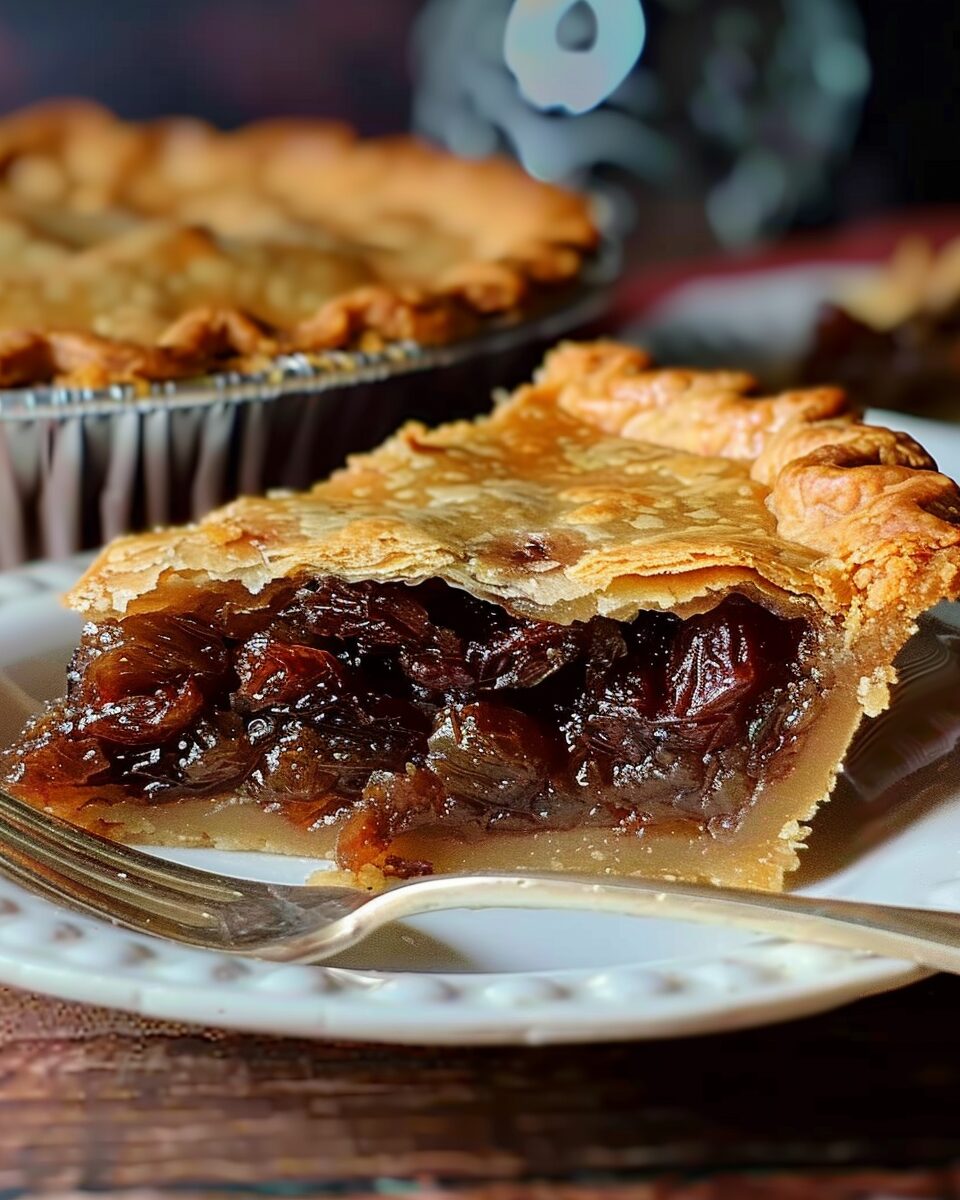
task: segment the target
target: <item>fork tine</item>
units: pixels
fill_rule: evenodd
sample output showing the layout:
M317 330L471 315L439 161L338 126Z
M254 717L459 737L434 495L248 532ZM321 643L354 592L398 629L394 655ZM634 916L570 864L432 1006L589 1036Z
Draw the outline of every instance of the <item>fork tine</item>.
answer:
M86 888L101 892L131 908L168 917L190 925L208 925L217 918L208 910L216 906L203 899L165 888L152 881L140 880L126 872L101 864L96 860L59 847L54 842L42 839L20 829L0 816L0 858L8 862L12 859L44 875L52 872Z
M98 855L60 842L55 829L52 833L42 827L24 827L0 813L0 840L4 840L21 854L35 859L46 867L98 886L113 893L126 895L138 904L149 903L180 911L195 910L200 906L220 907L241 898L240 892L232 892L226 901L196 894L191 888L170 886L173 876L139 872L135 862L124 863L122 867L115 862L103 862Z
M219 875L172 863L90 833L55 816L36 809L0 789L0 818L60 847L68 846L92 860L143 881L158 884L173 892L182 892L195 900L201 898L223 902L241 899L242 894L232 882Z
M65 907L139 932L202 946L209 946L212 939L207 935L217 924L212 918L205 925L186 923L167 913L149 913L54 871L44 875L31 862L19 860L0 846L0 874L16 882L27 890L50 901L59 907Z

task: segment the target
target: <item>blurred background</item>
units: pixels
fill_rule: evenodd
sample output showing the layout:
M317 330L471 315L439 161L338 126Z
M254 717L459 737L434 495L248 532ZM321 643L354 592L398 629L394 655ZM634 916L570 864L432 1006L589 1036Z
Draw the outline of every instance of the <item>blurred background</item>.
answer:
M498 147L515 154L536 174L592 187L607 200L610 221L632 227L632 256L641 260L758 243L792 229L815 228L897 207L938 205L960 199L960 172L955 162L960 8L955 0L688 0L354 0L347 4L324 0L45 0L3 0L0 4L0 107L5 111L48 96L78 94L97 98L130 118L189 111L226 127L260 116L307 113L344 118L368 134L414 128L464 154L479 154ZM557 53L543 57L544 36Z

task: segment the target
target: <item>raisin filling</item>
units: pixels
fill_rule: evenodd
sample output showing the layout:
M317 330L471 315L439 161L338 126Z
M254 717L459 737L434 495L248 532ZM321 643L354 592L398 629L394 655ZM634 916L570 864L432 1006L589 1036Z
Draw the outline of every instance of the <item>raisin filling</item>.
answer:
M629 624L602 618L564 625L522 618L435 580L413 587L321 579L279 591L257 613L222 606L212 614L145 613L86 627L68 674L68 696L39 717L3 761L6 786L67 816L89 801L154 804L230 794L248 798L308 830L337 823L339 862L351 870L371 863L397 875L429 870L429 863L404 861L390 850L397 838L411 830L438 827L461 836L589 826L639 832L652 823L684 823L717 833L735 826L771 771L789 759L821 681L815 663L819 641L806 620L781 617L745 597L732 595L709 611L683 620L668 613L642 612Z

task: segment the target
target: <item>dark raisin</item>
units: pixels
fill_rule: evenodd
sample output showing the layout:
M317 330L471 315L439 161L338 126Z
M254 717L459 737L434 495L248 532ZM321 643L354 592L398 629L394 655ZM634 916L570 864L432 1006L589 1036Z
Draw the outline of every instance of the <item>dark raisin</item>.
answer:
M588 639L586 627L579 624L568 626L518 619L504 629L493 631L484 642L471 642L466 659L474 669L480 686L491 689L514 688L534 688L580 655Z
M406 677L427 695L439 698L472 690L476 682L473 674L467 664L461 639L449 629L439 628L434 631L429 644L411 648L405 647L400 651L399 660Z
M573 749L594 756L599 755L612 761L642 761L655 745L655 719L662 683L659 673L646 664L639 664L632 658L617 662L599 682L579 700L564 730L568 745Z
M121 623L90 637L89 641L96 643L86 649L89 657L82 675L81 694L89 702L118 702L129 696L150 695L161 685L177 684L189 679L203 692L209 691L227 672L229 663L225 644L209 626L189 617L164 614L132 614Z
M427 763L441 781L449 795L478 802L488 808L529 809L544 790L558 756L558 746L537 720L515 709L488 701L478 701L461 707L445 709L429 740Z
M200 713L204 704L203 693L191 678L178 685L170 684L161 686L151 695L130 695L87 711L79 721L78 728L84 735L123 745L154 745L167 740L190 725Z
M238 790L257 763L259 754L246 735L242 720L234 713L215 712L203 718L166 746L125 749L117 752L114 762L122 764L127 777L142 786L144 795L152 801L163 801L191 797L222 796Z
M715 717L723 711L739 707L757 693L766 666L763 641L756 627L751 625L742 612L721 606L708 613L689 619L681 629L670 657L666 708L671 715L694 721Z
M235 668L241 684L234 694L234 705L238 710L251 713L270 708L275 710L317 713L342 699L346 686L346 672L342 664L329 652L304 645L286 644L261 637L252 638L238 655Z
M431 622L426 609L416 599L412 590L404 585L378 585L370 583L347 584L333 579L326 579L297 593L295 600L313 634L320 637L356 640L362 652L430 643Z
M250 777L251 795L263 804L311 803L317 811L325 811L340 796L360 793L365 776L349 783L349 770L339 758L335 741L298 720L287 723L276 740L265 753Z
M54 709L34 717L24 731L19 742L2 753L2 779L7 784L62 782L81 788L95 784L110 776L111 761L98 741L92 737L78 736L75 716L61 709Z

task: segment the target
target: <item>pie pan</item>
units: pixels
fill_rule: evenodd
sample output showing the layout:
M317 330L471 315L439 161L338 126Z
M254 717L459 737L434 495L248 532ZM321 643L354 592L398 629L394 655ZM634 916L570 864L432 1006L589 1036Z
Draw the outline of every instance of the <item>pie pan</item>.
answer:
M551 341L586 327L604 312L615 253L598 254L576 286L557 292L523 320L492 322L481 335L436 347L398 342L375 352L339 351L278 357L267 370L254 374L226 373L189 381L90 389L49 386L0 390L0 569L36 558L57 558L101 544L124 532L193 519L236 496L278 488L303 488L343 461L347 454L372 447L406 418L433 422L475 414L489 404L492 389L513 384L529 373Z

